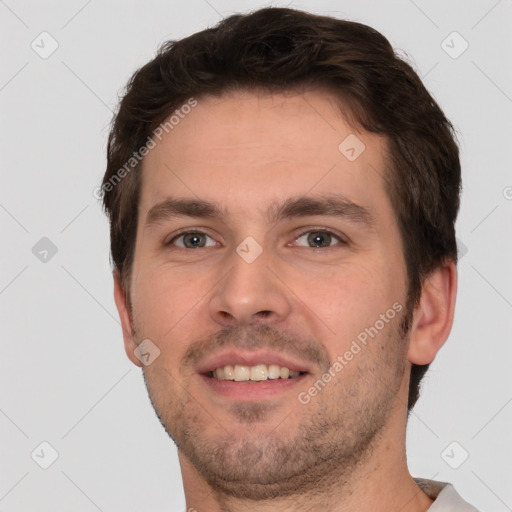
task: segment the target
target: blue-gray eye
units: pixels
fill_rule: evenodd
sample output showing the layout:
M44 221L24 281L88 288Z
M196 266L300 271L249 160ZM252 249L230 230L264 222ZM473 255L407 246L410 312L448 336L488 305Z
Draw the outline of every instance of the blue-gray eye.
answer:
M329 247L333 245L336 245L336 242L342 242L339 237L328 231L318 230L307 232L297 238L297 243L302 239L306 239L307 244L311 247L316 248ZM335 243L331 243L334 241Z
M167 245L175 245L182 248L189 249L199 248L211 246L215 246L215 241L210 237L204 233L200 232L186 232L188 233L183 233L177 236L170 241ZM212 243L207 243L208 237ZM178 243L179 240L182 243Z

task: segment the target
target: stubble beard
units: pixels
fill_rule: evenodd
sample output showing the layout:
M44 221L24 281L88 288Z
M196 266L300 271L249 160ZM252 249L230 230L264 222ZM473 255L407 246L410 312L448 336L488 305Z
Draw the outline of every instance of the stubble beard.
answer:
M406 351L410 312L406 311L381 333L382 341L372 339L350 365L356 364L349 383L343 369L308 405L297 405L299 414L291 414L295 418L300 418L290 434L290 423L271 407L262 403L235 403L227 410L218 412L223 421L213 417L183 388L173 379L165 368L143 368L144 378L150 399L161 423L180 451L217 494L258 501L294 495L308 495L324 492L333 487L349 486L354 472L371 458L390 417L406 367ZM247 426L247 436L235 438L228 428L234 421ZM205 427L217 421L219 425L215 435L207 437ZM275 427L264 430L257 425L270 418L275 418ZM371 343L386 345L383 350Z

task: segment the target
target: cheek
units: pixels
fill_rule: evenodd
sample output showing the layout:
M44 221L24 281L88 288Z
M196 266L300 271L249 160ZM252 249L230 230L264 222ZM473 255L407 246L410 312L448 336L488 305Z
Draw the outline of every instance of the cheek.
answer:
M184 349L186 342L193 333L187 335L194 324L194 317L197 325L197 312L205 306L202 300L210 286L207 277L198 272L193 278L177 270L156 269L152 270L148 267L144 270L140 271L132 289L133 297L133 308L136 313L135 326L140 331L139 335L154 340L162 352L170 351L177 354Z
M343 354L355 339L378 321L380 326L380 316L392 307L395 302L403 302L403 288L400 276L396 268L383 264L383 260L368 260L355 265L340 266L325 272L321 276L317 274L304 277L304 273L297 281L297 294L314 314L315 322L325 335L325 343L332 357Z

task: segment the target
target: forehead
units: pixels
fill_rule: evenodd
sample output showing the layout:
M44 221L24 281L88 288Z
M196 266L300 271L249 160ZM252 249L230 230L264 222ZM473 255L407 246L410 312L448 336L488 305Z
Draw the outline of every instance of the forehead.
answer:
M375 207L386 207L383 178L387 147L385 139L375 134L356 130L346 122L339 109L339 101L327 92L313 91L274 94L237 91L218 97L202 97L197 100L197 105L175 119L171 129L161 135L160 139L154 138L156 145L143 160L142 176L141 213L146 214L152 206L168 197L194 197L222 203L235 214L261 211L267 198L272 203L293 197L331 192L339 193L356 202L374 203Z

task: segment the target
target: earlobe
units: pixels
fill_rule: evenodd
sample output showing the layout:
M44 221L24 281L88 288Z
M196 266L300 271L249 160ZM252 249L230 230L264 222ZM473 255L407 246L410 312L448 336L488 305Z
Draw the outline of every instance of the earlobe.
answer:
M410 362L419 365L425 365L431 363L447 339L453 324L457 287L457 270L453 261L448 260L430 274L423 283L420 301L414 312L411 330L408 358Z
M132 323L131 312L126 300L119 271L116 268L113 273L114 283L114 297L121 323L125 350L128 357L135 365L141 367L142 363L134 354L137 344L135 338L135 334Z

